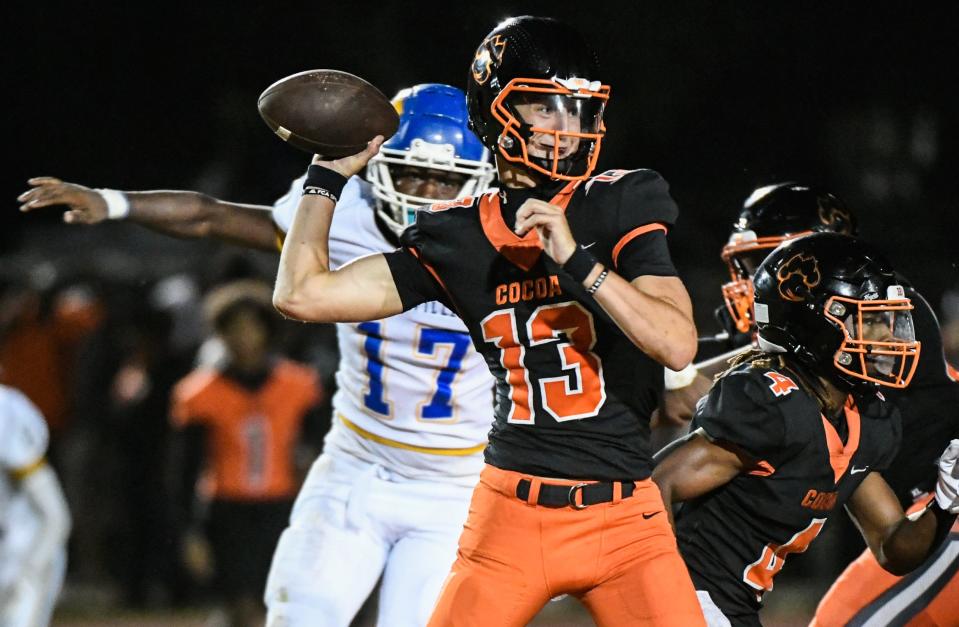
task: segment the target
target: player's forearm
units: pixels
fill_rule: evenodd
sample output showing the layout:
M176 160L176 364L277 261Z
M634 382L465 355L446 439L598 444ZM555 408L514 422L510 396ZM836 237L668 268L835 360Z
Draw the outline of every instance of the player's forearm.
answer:
M932 547L933 538L935 534L936 524L935 518L931 512L926 512L915 521L905 518L891 530L887 533L880 546L876 556L879 563L884 569L896 575L904 575L916 568L923 562Z
M275 231L268 207L224 202L201 193L186 191L152 191L148 192L127 192L126 196L130 203L130 212L127 219L167 235L184 238L213 238L245 246L271 251L277 251Z
M325 196L307 195L302 198L282 250L274 292L274 306L287 317L308 321L326 321L327 315L322 306L325 302L335 300L335 295L330 293L332 274L329 267L328 238L335 204Z
M896 575L905 575L921 565L938 546L956 520L955 515L946 514L941 509L937 511L934 506L923 511L919 517L904 517L901 522L892 529L883 540L876 559L884 569Z
M691 317L684 313L679 306L665 299L648 294L611 271L594 295L597 301L617 325L637 347L661 364L674 370L679 370L687 366L695 356L697 345L697 332ZM599 272L595 269L583 284L591 284Z

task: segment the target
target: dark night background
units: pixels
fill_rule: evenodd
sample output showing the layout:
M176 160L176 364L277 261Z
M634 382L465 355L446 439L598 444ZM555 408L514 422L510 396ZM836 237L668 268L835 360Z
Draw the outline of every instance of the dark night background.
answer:
M669 234L674 259L692 294L700 333L716 331L711 318L727 273L718 256L743 199L758 185L792 179L823 186L842 197L859 215L862 236L880 245L942 315L959 318L959 295L943 300L949 290L959 290L959 202L955 193L959 99L956 89L959 9L932 9L930 5L804 2L587 2L413 2L127 3L8 3L3 7L6 163L2 189L6 202L0 223L0 272L7 277L43 260L55 260L61 268L140 274L150 279L184 270L202 270L212 249L208 244L180 243L123 223L88 228L61 226L59 209L19 215L16 200L30 176L49 174L90 186L131 190L196 189L233 201L271 204L305 168L308 158L275 138L256 113L257 95L278 78L310 68L335 68L363 76L389 96L406 85L441 81L463 87L475 46L501 18L524 13L556 16L577 25L597 47L612 91L600 169L650 167L664 174L681 208L680 224ZM837 564L823 566L812 588L821 594ZM859 547L831 545L848 559Z
M184 7L151 3L125 7L35 4L15 6L8 27L6 123L12 136L4 191L8 201L2 243L4 251L25 249L35 243L34 226L56 224L59 211L24 217L16 214L14 199L30 175L51 174L93 186L135 189L200 187L231 200L271 203L306 163L306 157L279 142L259 119L254 105L261 90L280 77L312 67L338 68L363 76L388 94L419 81L463 85L469 60L478 41L501 18L521 12L555 15L579 25L598 48L612 92L601 167L651 167L666 176L683 212L671 236L675 259L692 289L701 325L706 323L724 273L717 256L735 212L753 186L790 178L828 186L860 213L863 236L878 242L935 304L959 276L954 235L959 219L953 190L957 119L955 11L899 6L887 11L870 4L734 2L420 3L195 3Z

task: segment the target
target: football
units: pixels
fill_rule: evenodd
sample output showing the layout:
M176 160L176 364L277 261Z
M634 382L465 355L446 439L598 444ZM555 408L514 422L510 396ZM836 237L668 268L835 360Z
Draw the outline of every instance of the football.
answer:
M258 109L261 116L274 133L288 143L306 152L328 158L339 158L360 152L378 134L388 139L397 131L399 116L389 100L375 87L361 78L346 72L326 69L318 69L297 73L279 80L264 90L258 100Z

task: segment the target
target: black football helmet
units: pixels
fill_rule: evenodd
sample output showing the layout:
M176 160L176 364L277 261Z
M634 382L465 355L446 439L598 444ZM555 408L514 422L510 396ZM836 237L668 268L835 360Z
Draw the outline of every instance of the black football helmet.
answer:
M468 78L467 101L471 128L498 157L555 180L573 181L586 179L595 168L605 130L603 116L610 89L598 80L599 68L597 56L578 32L567 25L552 18L524 16L507 19L494 28L477 48Z
M905 388L915 373L921 344L916 340L910 311L913 307L888 262L872 247L850 236L832 233L818 233L789 240L773 251L761 264L753 276L758 343L763 351L789 353L817 374L845 387L869 384Z
M785 182L756 188L745 201L728 241L722 250L721 257L728 267L731 280L722 286L725 303L737 331L747 333L754 323L752 311L753 299L753 286L750 278L756 268L770 251L789 239L815 232L833 232L855 236L857 224L855 216L838 197L823 190L793 182Z

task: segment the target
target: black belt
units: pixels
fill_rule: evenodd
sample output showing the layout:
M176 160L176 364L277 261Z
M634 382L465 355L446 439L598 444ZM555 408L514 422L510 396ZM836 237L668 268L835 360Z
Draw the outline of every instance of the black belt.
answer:
M585 483L570 485L541 484L537 500L538 505L549 507L563 507L570 506L576 509L583 509L588 506L613 501L614 484L618 483L621 487L621 498L628 498L633 494L635 487L634 482L609 482ZM524 501L528 501L530 491L531 481L527 479L523 479L518 482L516 489L516 497ZM577 491L581 496L577 503Z

